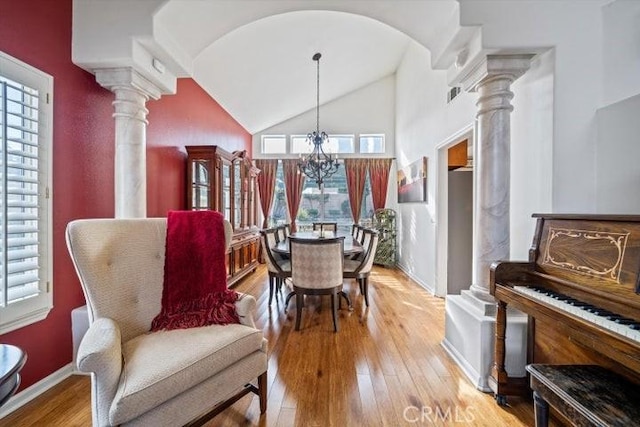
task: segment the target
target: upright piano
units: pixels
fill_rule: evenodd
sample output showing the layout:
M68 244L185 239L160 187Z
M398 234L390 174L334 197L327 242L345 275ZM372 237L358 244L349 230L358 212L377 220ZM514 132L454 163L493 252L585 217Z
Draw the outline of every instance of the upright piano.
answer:
M531 363L600 365L622 375L635 383L640 383L640 215L580 215L534 214L537 223L528 262L496 262L490 268L490 291L497 301L495 361L490 380L498 404L505 404L507 395L522 395L528 393L527 379L510 377L505 370L505 337L508 332L506 319L508 306L528 314L527 362Z

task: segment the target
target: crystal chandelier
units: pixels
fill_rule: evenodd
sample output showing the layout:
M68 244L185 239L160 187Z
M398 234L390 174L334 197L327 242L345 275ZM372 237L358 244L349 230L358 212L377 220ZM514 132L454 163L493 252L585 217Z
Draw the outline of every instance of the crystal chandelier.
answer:
M317 97L316 120L316 130L307 135L307 139L313 146L313 150L308 154L301 158L299 164L299 170L309 178L315 181L319 188L322 189L324 180L332 175L338 170L339 166L337 155L326 154L323 148L323 144L328 141L328 135L324 132L320 132L319 127L319 61L321 57L321 53L316 53L312 58L317 64Z

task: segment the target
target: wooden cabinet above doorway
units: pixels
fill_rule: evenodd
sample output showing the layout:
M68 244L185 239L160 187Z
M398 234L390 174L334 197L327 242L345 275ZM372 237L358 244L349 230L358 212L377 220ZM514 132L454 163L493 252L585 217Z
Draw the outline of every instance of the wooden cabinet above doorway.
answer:
M468 158L468 140L466 139L448 149L448 170L450 171L458 168L467 166Z

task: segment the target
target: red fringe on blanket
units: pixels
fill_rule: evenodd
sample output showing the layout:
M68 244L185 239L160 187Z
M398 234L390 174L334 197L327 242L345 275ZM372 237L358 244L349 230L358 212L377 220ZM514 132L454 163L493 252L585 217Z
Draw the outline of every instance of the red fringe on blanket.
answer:
M172 211L168 213L165 261L165 269L161 311L152 322L151 331L197 327L218 324L240 323L235 307L238 296L236 292L228 289L226 280L224 220L220 213L213 211Z

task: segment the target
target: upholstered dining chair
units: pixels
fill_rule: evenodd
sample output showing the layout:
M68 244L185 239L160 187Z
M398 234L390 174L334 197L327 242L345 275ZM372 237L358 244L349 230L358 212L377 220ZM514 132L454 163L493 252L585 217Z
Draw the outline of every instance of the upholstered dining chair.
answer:
M366 228L358 224L354 224L352 231L353 238L357 241L361 243L363 242L363 231Z
M356 279L359 285L360 292L364 297L366 306L369 307L368 292L368 279L371 272L379 238L377 231L369 229L363 229L364 236L363 241L364 250L361 258L345 260L344 265L343 277L346 279Z
M290 231L290 224L283 224L276 227L274 228L278 231L277 232L278 241L284 241L291 234Z
M299 330L304 302L304 295L330 295L333 320L334 332L338 332L337 306L339 295L342 290L343 280L342 275L344 259L344 237L339 237L320 239L307 239L290 237L291 268L292 274L291 279L293 291L296 297L296 317L295 330Z
M351 234L353 238L356 238L358 230L359 224L353 223L351 229Z
M149 332L153 318L161 311L162 302L167 221L164 217L143 219L92 219L71 221L66 230L67 245L87 301L90 325L78 349L77 364L80 371L91 373L93 426L177 426L209 419L249 392L258 393L261 413L266 411L267 344L260 329L256 329L253 318L257 303L251 295L241 295L234 304L241 323ZM225 243L228 248L231 238L231 224L224 222Z
M277 238L278 228L273 228L269 229L260 230L261 238L261 243L268 272L269 278L269 297L268 304L271 305L272 299L275 292L276 298L280 291L283 280L291 276L291 264L289 260L284 258L280 255L272 251L273 246L275 246L277 242Z
M326 231L337 232L337 222L314 222L313 225L313 231Z

